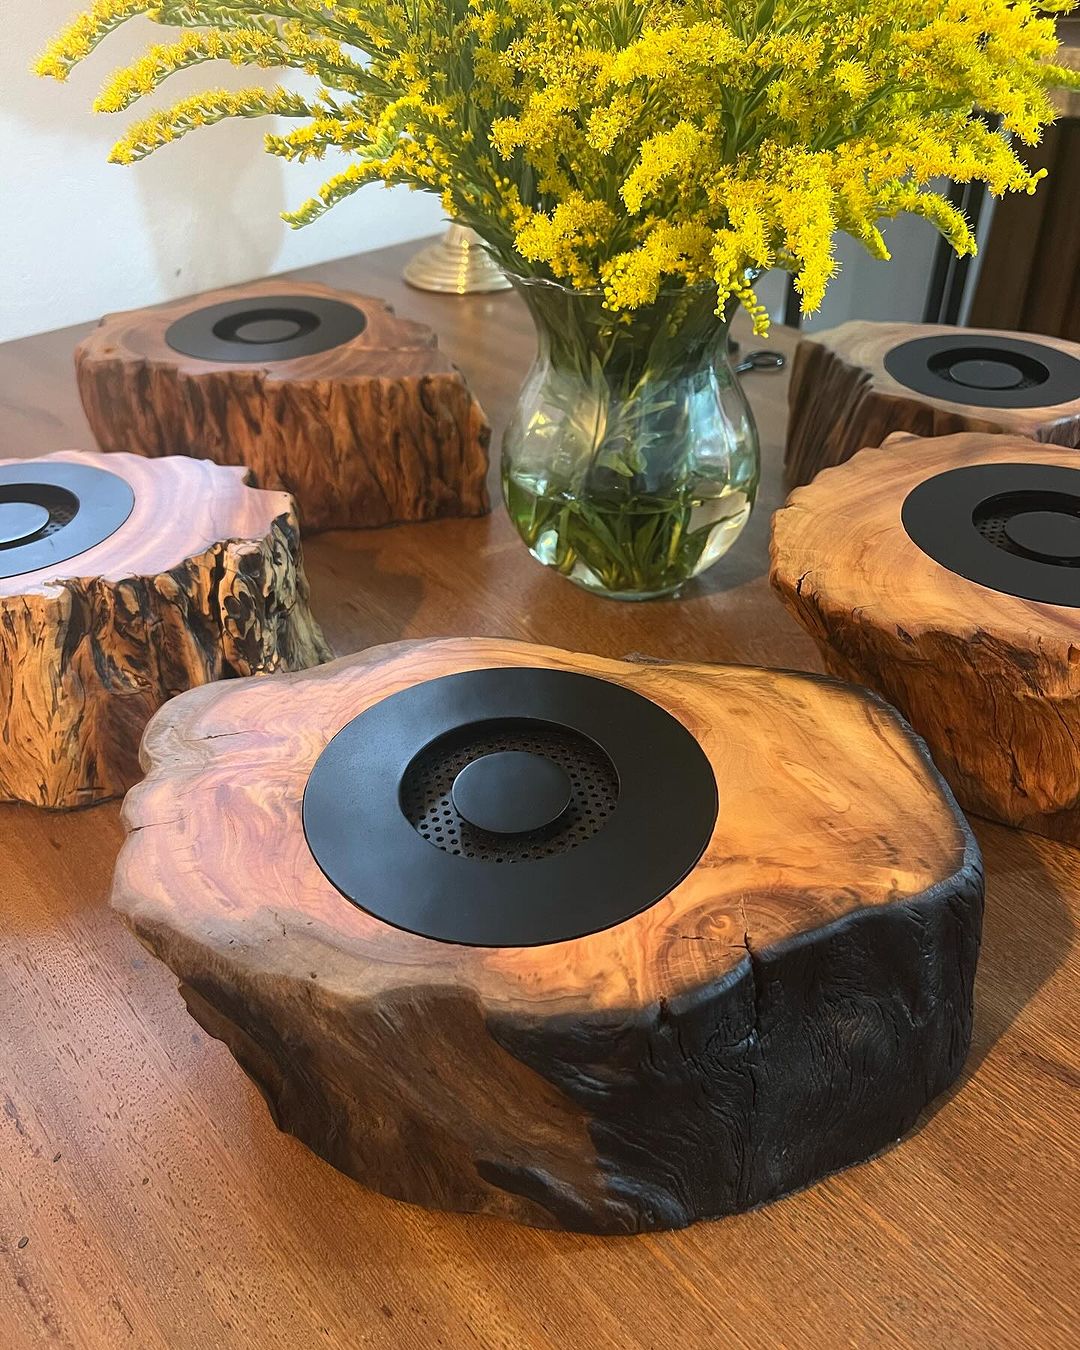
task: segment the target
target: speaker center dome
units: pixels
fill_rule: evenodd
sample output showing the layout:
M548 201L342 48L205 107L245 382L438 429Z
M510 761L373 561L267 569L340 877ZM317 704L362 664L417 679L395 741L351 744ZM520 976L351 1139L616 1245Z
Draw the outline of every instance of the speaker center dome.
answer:
M567 810L572 794L571 780L565 770L545 755L522 751L502 751L484 755L471 761L457 774L452 787L452 802L459 816L474 827L494 834L519 835L543 829L554 823Z
M45 507L35 502L11 500L0 502L0 547L6 547L21 543L31 538L50 522L50 511Z
M1006 360L971 358L957 361L948 367L948 375L954 382L973 389L1002 390L1017 388L1025 383L1025 373L1014 364Z
M1053 510L1030 510L1015 515L1004 523L1003 530L1010 542L1027 554L1054 562L1080 560L1080 516Z

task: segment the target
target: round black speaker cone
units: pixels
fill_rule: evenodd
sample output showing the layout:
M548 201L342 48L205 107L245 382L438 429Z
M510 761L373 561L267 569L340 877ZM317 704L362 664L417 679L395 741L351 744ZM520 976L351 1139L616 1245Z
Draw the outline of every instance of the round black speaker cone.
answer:
M954 333L915 339L891 349L884 358L885 368L898 382L915 391L957 403L997 408L1023 408L1051 406L1080 399L1080 360L1045 344L994 335L958 330Z
M135 502L129 483L109 471L90 466L54 461L31 460L24 463L0 466L0 578L17 576L71 560L109 537L125 522Z
M226 342L235 342L258 345L292 342L298 337L315 331L320 325L319 317L309 310L274 307L263 307L243 311L219 320L212 329L214 336Z
M950 470L926 480L909 493L902 507L902 523L910 538L936 562L963 577L1003 593L1051 604L1080 608L1080 470L1035 463L1020 462L969 466Z
M404 690L360 714L332 739L310 773L302 816L308 844L319 866L344 896L386 923L438 940L482 946L528 946L576 938L617 924L655 903L676 886L698 862L715 826L718 793L709 761L691 734L667 712L621 685L584 675L543 669L509 668L455 674Z
M317 354L352 340L366 329L366 314L354 305L326 297L297 295L239 299L195 310L175 321L166 332L166 343L176 351L198 359L232 363L281 361Z

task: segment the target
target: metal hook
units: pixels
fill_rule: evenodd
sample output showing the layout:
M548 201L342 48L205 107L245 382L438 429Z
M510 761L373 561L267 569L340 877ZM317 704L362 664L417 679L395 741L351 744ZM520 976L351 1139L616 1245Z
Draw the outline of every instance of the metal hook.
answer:
M768 350L757 350L747 354L742 360L735 364L734 371L738 374L754 371L779 371L786 365L786 357L779 352Z

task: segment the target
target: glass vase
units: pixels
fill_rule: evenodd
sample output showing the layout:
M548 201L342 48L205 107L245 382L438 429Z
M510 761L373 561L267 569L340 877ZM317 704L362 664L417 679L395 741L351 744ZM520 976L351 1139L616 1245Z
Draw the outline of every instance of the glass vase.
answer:
M728 320L715 315L715 292L705 286L662 294L652 306L621 316L604 308L601 292L580 291L539 279L511 278L530 311L537 330L538 352L502 441L502 482L510 517L535 558L590 591L617 599L640 600L677 593L688 580L715 564L735 542L749 518L759 482L759 448L752 414L728 356Z

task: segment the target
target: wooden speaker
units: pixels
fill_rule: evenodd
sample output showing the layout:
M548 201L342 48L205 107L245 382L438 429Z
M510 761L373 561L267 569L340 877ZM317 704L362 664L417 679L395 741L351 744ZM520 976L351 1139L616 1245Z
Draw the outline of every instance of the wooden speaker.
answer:
M193 1017L228 1046L265 1095L276 1121L341 1170L384 1193L431 1207L484 1212L532 1224L609 1233L668 1228L751 1207L863 1159L898 1138L960 1071L968 1045L982 897L981 861L967 826L921 745L892 709L867 692L820 677L755 669L625 663L489 638L376 647L313 672L192 692L161 710L143 740L147 779L129 794L112 901L144 943L172 966Z
M303 668L326 659L330 654L308 609L295 515L288 495L248 488L242 471L175 457L158 460L70 451L27 460L0 460L0 749L0 800L19 800L53 808L82 806L118 795L139 778L138 745L147 719L175 693L223 676Z
M1004 431L1073 448L1080 446L1080 345L1066 340L1020 333L978 331L945 326L853 322L803 338L796 351L789 391L789 416L784 473L789 488L809 483L821 469L843 463L861 448L879 446L887 435L898 430L925 437L968 431Z
M795 490L773 521L772 582L787 607L817 641L830 671L874 688L904 713L928 744L934 760L967 810L1010 824L1080 844L1080 472L1080 457L1066 449L1003 435L963 434L927 440L896 436Z
M76 370L84 409L101 449L157 456L183 453L252 469L260 486L285 488L295 497L304 530L370 526L486 513L489 425L460 373L437 348L435 335L424 325L401 319L382 301L309 283L270 280L143 310L107 316L76 350Z

